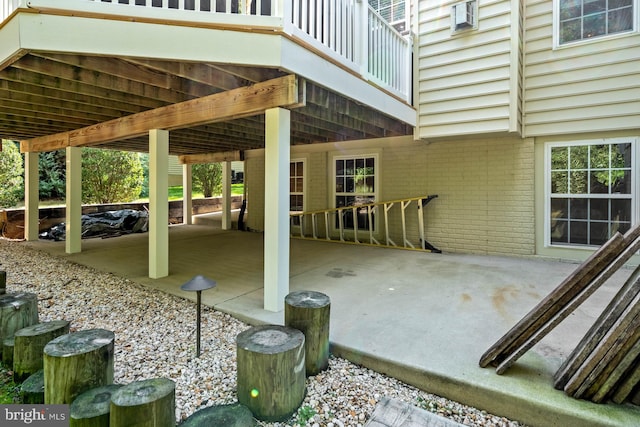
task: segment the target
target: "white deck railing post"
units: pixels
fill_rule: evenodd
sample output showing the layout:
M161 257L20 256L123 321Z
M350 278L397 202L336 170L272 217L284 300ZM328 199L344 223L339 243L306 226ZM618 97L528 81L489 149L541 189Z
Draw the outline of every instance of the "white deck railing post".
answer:
M355 36L355 48L354 57L359 65L361 76L366 79L368 79L368 54L369 46L368 3L364 0L358 0L356 3L356 17L355 21L356 25Z

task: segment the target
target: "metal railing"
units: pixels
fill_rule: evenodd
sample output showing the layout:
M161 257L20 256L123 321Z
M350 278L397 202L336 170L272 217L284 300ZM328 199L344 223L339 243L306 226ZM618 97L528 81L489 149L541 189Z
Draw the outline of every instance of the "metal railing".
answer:
M424 207L438 195L428 195L428 196L365 204L305 212L290 212L290 223L291 237L297 238L379 246L418 250L440 253L441 251L429 243L425 237L424 214ZM408 224L408 211L414 204L417 208L417 235L411 233ZM392 238L392 235L402 236L402 244L398 245ZM390 219L390 215L400 216L400 221ZM374 216L382 214L382 224ZM375 227L382 227L378 231Z
M246 26L259 25L259 17L279 17L282 31L306 44L407 102L411 103L412 42L410 37L402 35L373 9L366 0L0 0L0 11L2 20L7 19L15 9L31 7L38 8L99 13L118 16L144 16L145 8L157 18L159 10L166 10L167 14L173 13L172 20L187 22L195 16L183 12L199 13L198 22L217 22L227 22L231 15L237 17L241 15L252 16L252 21L247 21Z

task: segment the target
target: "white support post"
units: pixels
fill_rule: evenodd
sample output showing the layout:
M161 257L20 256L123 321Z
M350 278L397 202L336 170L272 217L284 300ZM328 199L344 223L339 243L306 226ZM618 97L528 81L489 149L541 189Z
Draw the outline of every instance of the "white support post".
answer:
M222 230L229 230L232 228L231 225L231 162L227 161L222 163Z
M168 266L169 262L168 251L168 158L169 132L165 130L154 129L149 131L149 278L159 278L168 276Z
M265 111L265 204L264 247L264 309L269 311L278 312L284 310L284 300L289 291L289 175L290 149L290 111L282 108L274 108Z
M66 147L66 221L65 252L69 254L81 252L82 226L82 185L81 162L82 160L80 147Z
M193 223L192 218L192 164L184 164L182 168L183 170L182 179L183 177L183 224L187 225L191 225Z
M39 168L38 164L39 158L39 153L35 152L27 152L25 155L25 213L24 226L25 224L24 238L28 241L37 241L39 237Z

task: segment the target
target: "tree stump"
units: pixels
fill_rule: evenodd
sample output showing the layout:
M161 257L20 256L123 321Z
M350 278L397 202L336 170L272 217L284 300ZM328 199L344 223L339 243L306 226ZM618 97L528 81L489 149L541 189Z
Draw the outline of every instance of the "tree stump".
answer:
M110 405L112 395L123 385L115 384L107 385L91 389L79 395L70 406L70 412L69 427L109 427L110 421Z
M45 403L46 404L71 404L78 395L90 389L113 383L114 367L114 333L103 329L90 329L60 336L49 342L44 348Z
M37 295L30 293L14 293L12 294L5 294L0 296L0 342L12 337L16 331L25 327L38 323L38 316Z
M44 404L44 371L41 369L27 378L20 386L20 390L21 402L24 404Z
M110 408L110 427L126 427L130 426L143 427L175 427L176 422L175 415L175 384L172 380L164 378L154 378L145 380L133 382L120 388L112 394Z
M14 350L15 341L13 337L9 338L3 339L2 348L2 361L4 365L10 368L14 367L13 366L13 362Z
M237 403L226 405L218 405L205 408L194 413L183 422L179 427L209 427L214 426L237 427L251 427L257 425L250 410L242 404Z
M264 325L251 328L237 335L237 393L238 401L248 407L257 419L265 421L282 421L290 417L299 407L305 397L305 371L304 334L296 329L275 325Z
M329 297L323 293L312 291L297 291L288 294L285 298L285 325L299 330L305 335L305 367L307 376L315 375L328 368L329 345L330 301Z
M70 325L68 321L63 320L40 323L23 328L15 332L14 337L13 365L14 377L14 382L18 383L23 381L32 374L43 368L43 351L45 346L54 339L64 334L68 334Z

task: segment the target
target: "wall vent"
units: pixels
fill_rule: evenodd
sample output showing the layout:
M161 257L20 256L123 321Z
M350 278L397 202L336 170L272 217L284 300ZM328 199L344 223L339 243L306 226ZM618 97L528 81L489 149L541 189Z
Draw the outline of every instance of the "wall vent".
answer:
M477 28L477 9L475 0L458 3L453 5L451 10L452 26L452 31L458 31Z

